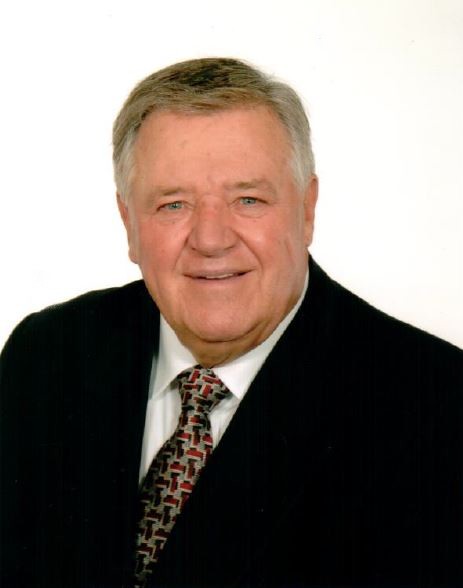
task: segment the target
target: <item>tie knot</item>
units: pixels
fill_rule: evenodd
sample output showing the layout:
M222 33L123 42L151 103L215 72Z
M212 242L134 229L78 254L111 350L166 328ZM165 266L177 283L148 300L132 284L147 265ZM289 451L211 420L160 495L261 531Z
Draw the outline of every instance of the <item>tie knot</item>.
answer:
M179 382L179 390L181 397L183 411L193 411L207 415L221 400L227 396L230 392L223 382L218 378L212 370L202 367L198 365L188 369L179 374L177 378Z

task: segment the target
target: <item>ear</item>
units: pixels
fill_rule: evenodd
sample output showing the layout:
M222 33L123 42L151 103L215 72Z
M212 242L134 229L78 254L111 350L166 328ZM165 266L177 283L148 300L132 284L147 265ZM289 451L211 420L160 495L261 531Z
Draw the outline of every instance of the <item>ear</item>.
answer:
M116 194L117 198L117 203L120 215L126 229L127 231L128 229L128 209L127 205L123 200L120 194L118 193Z
M318 178L316 175L312 175L310 179L304 195L304 219L305 227L304 231L305 241L307 247L312 243L314 227L315 209L318 197Z
M129 247L128 253L130 260L134 263L138 263L136 254L135 253L135 231L131 222L130 217L129 208L126 202L124 201L119 193L117 193L117 203L120 215L125 227L127 235L127 239Z

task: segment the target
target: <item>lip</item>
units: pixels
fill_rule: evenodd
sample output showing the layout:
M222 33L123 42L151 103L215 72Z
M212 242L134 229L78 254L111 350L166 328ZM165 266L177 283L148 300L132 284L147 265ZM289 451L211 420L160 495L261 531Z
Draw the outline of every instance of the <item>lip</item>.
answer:
M234 279L239 278L249 273L249 270L240 270L224 269L222 270L201 270L187 273L185 277L199 281L207 283L217 283L226 282Z

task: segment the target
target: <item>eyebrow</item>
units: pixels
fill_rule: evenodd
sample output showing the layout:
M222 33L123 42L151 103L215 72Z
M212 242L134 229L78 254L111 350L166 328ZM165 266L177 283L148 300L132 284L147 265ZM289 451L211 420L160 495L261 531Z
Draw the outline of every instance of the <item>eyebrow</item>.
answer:
M226 189L231 190L242 190L263 189L275 193L275 189L272 183L264 179L253 179L248 181L241 181L226 185Z
M179 186L169 187L163 187L161 186L154 189L153 194L156 196L171 196L186 191L184 187Z
M170 187L168 186L156 186L147 194L146 198L146 202L152 203L158 201L156 200L175 196L189 191L184 187L174 185Z
M238 190L240 191L260 189L266 190L274 194L276 191L272 183L264 179L252 179L250 180L233 182L224 184L225 189L229 191L234 191ZM150 199L174 196L178 194L195 191L191 187L183 186L157 186L150 192Z

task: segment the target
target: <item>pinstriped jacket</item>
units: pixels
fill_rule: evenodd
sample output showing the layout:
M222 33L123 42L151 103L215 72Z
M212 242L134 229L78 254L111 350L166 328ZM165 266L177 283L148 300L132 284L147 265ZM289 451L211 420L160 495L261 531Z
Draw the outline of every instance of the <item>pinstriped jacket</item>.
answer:
M309 290L300 310L262 367L210 460L176 524L153 574L153 586L175 587L434 586L463 586L463 353L455 347L381 313L333 281L311 260ZM91 293L27 317L13 333L3 351L1 361L1 586L60 588L130 586L138 503L138 473L152 356L157 346L159 314L142 281L124 287Z

